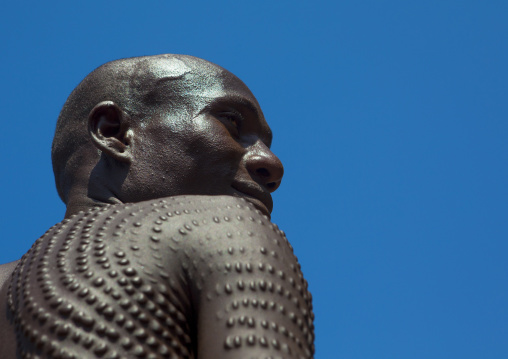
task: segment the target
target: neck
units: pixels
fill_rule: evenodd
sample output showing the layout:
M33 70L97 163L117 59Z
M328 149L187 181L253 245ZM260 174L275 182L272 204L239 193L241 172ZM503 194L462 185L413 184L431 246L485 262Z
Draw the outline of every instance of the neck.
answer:
M122 193L121 188L127 176L127 169L122 166L119 168L114 166L116 162L107 163L107 158L104 158L92 167L84 166L75 173L68 190L66 203L67 207L65 217L67 218L82 211L87 211L93 208L101 207L112 204L120 204L124 202L120 199Z
M93 208L102 207L113 204L122 204L123 202L116 197L113 193L107 190L98 191L76 190L71 190L67 204L65 218L68 218L75 214L81 212L85 212Z

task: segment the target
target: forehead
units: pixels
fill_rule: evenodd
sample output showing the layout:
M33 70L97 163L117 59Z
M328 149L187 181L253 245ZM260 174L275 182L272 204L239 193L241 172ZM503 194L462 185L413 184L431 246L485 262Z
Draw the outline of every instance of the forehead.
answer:
M230 72L216 65L203 60L194 58L181 60L176 58L152 61L147 66L147 76L148 84L145 80L145 100L149 103L155 103L161 106L167 105L185 108L191 114L195 115L211 105L219 102L236 104L254 112L261 122L266 123L260 107L256 99L249 89L240 79Z

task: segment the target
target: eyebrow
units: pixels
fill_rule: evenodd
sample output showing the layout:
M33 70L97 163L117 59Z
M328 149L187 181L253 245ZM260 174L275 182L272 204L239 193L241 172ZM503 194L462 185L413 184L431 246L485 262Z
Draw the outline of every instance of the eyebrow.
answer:
M249 111L253 113L257 117L261 119L262 115L254 104L254 103L245 97L237 95L231 95L217 98L210 103L210 104L206 106L204 110L209 110L214 107L222 105L230 105L228 106L239 105L245 107Z

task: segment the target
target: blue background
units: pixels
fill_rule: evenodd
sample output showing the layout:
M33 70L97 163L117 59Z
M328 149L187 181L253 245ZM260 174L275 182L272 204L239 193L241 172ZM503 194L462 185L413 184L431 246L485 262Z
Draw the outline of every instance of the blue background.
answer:
M243 79L257 97L274 132L273 149L285 165L286 172L281 188L276 192L273 219L286 232L296 251L314 296L317 358L508 358L508 228L508 127L507 123L508 1L270 1L137 1L97 1L75 2L11 1L0 10L1 69L0 98L1 210L0 263L18 259L44 231L63 218L64 208L55 191L50 160L50 149L56 118L69 92L95 67L117 58L164 53L182 53L201 57L225 67Z

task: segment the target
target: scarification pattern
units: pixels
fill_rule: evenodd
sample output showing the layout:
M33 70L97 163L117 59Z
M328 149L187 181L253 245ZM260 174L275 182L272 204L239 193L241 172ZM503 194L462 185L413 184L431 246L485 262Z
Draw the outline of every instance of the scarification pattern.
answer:
M8 305L14 321L20 358L104 358L312 358L314 350L312 300L298 263L283 232L245 200L223 196L181 196L134 204L110 206L81 213L54 226L39 239L21 260L14 273L9 288Z

